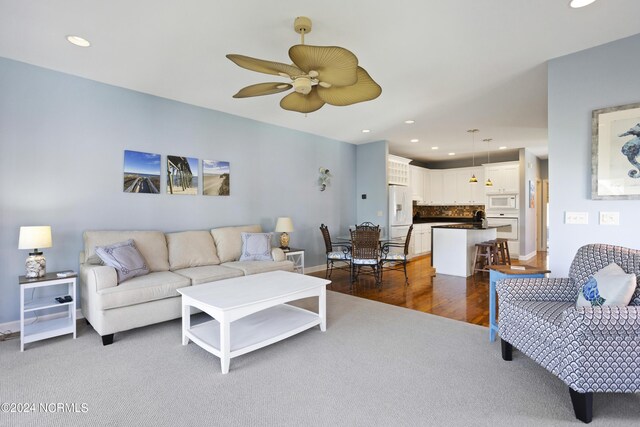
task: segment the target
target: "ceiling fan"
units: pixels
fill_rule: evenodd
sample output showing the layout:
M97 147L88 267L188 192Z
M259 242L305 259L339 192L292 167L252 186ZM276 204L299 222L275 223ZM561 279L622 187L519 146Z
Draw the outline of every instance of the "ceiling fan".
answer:
M311 32L311 20L306 17L297 17L294 22L294 30L301 35L301 44L292 46L289 50L289 56L293 64L291 65L234 54L229 54L225 56L239 66L252 71L281 76L290 79L291 83L277 82L261 83L244 87L232 97L243 98L273 94L283 92L293 88L294 92L287 95L279 102L282 109L304 113L309 113L320 109L325 103L337 106L344 106L375 99L381 94L381 88L358 63L357 57L347 49L335 46L313 46L304 44L304 34Z

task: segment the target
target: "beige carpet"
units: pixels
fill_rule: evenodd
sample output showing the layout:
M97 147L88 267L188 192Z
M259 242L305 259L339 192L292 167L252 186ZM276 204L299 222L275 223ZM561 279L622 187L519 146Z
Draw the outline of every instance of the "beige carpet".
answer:
M113 345L103 347L97 334L82 321L77 340L64 336L31 344L20 354L18 339L0 343L0 362L4 371L0 383L0 402L36 404L35 413L0 413L0 426L99 426L201 426L301 426L398 426L442 425L463 426L582 425L574 417L567 388L556 378L516 351L512 362L501 361L499 343L489 343L485 328L337 293L328 292L328 328L324 334L315 328L276 344L231 360L231 369L228 375L221 375L219 359L193 344L182 346L179 320L118 334ZM595 395L593 426L638 425L640 418L640 394ZM67 404L66 412L58 409L55 404ZM46 413L39 404L56 411Z

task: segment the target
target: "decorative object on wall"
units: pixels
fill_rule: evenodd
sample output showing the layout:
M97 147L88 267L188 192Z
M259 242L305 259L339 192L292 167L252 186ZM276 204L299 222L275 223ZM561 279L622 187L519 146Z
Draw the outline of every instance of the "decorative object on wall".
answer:
M332 177L328 168L320 167L319 170L320 175L318 180L318 184L320 187L320 191L325 191L326 187L330 184L330 178Z
M535 208L535 202L536 188L536 184L533 180L529 180L529 208Z
M230 163L226 161L202 160L203 172L203 195L224 196L230 196Z
M640 103L625 105L595 110L592 113L592 199L640 199Z
M241 89L233 98L244 98L279 93L293 88L294 92L284 97L280 103L281 108L302 113L308 113L318 110L326 103L336 106L344 106L375 99L381 94L381 88L358 63L357 57L346 49L335 46L313 46L304 44L304 35L311 31L312 23L308 17L297 17L294 22L294 30L301 35L301 44L290 47L289 56L293 65L258 59L236 54L229 54L225 56L240 67L253 71L289 78L292 83L276 82L255 84Z
M291 218L287 217L279 217L277 220L276 226L274 231L282 233L280 237L280 244L281 244L280 248L284 250L289 250L289 243L290 239L288 233L292 232L294 231L293 224Z
M43 277L46 273L46 261L42 252L37 249L52 247L51 226L20 226L19 243L18 249L25 250L32 250L27 258L25 263L26 271L25 277L30 278L34 278Z
M179 194L196 195L198 186L198 158L183 157L170 155L167 158L167 194Z
M480 130L475 128L467 130L467 132L472 134L472 166L475 167L475 134ZM476 184L478 181L474 173L472 176L469 180L469 183Z
M123 191L129 193L144 193L159 194L160 190L160 176L161 172L160 167L161 158L160 154L142 152L126 150L124 152L124 182Z
M487 143L487 162L486 166L490 165L490 142L493 140L491 138L487 138L482 140ZM490 178L489 174L487 174L485 185L485 186L489 187L494 185Z

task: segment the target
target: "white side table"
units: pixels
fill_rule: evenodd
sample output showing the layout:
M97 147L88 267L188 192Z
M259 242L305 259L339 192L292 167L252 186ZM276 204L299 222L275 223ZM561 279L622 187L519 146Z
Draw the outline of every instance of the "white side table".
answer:
M294 271L300 274L304 274L304 249L299 249L291 248L284 251L286 259L290 260L294 262Z
M65 277L58 277L56 271L39 278L28 278L19 275L20 295L20 333L21 341L20 350L24 352L24 344L61 335L72 333L75 340L76 336L76 275ZM66 312L65 316L48 319L40 319L31 324L25 325L25 314L32 312L37 315L37 311L64 306ZM66 292L62 291L51 296L35 298L25 301L25 291L30 289L41 288L67 284ZM69 302L59 303L55 298L70 295L73 300Z

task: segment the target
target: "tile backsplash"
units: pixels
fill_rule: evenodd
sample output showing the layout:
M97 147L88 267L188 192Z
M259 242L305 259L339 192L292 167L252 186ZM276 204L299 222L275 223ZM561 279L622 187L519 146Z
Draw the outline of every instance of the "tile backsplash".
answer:
M435 217L471 217L476 210L485 210L485 205L466 205L444 206L420 206L413 204L413 213L414 217L418 214L420 218Z

